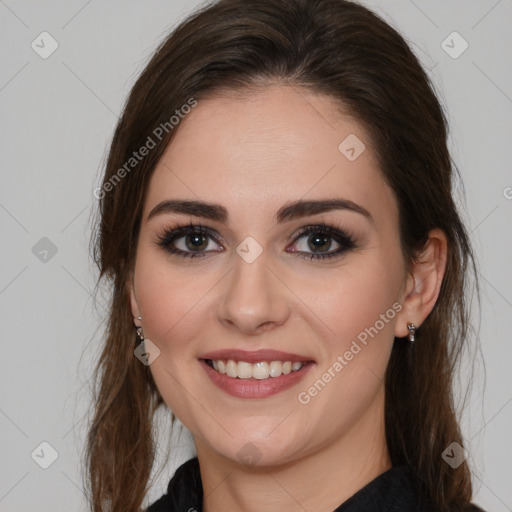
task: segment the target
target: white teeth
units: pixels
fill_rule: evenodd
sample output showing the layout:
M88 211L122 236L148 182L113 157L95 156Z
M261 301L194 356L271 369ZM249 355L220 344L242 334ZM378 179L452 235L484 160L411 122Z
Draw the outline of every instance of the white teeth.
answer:
M212 360L213 368L220 373L233 378L248 379L252 378L261 380L278 377L282 375L286 375L299 370L306 364L302 362L280 361L272 361L268 362L264 361L252 364L244 361L224 360Z
M236 362L232 360L228 360L226 364L226 374L230 377L236 378L238 376L237 373L237 368L238 366Z
M265 379L269 378L270 371L269 364L266 362L261 362L257 363L253 364L255 365L250 365L251 367L252 377L256 379ZM239 365L241 364L240 362Z
M242 379L247 379L252 378L252 366L250 363L246 362L240 361L237 366L237 376ZM228 361L228 365L230 361Z
M272 361L270 364L269 371L269 375L272 377L279 377L283 372L283 364L279 361Z

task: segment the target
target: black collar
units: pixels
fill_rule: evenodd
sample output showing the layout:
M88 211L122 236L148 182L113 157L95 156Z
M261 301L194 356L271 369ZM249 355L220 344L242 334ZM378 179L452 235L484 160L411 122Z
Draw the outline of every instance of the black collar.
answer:
M357 492L337 508L334 512L437 512L430 506L420 508L418 494L418 481L410 467L406 465L393 467L380 475ZM203 493L198 459L196 457L181 465L169 483L167 493L149 507L148 512L187 512L191 510L195 512L202 512ZM478 511L481 510L475 507L466 510Z

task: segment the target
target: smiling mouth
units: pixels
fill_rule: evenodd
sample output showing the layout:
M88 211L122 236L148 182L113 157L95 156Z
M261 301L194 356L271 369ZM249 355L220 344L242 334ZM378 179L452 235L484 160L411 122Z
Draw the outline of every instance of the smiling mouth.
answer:
M252 379L263 380L275 378L299 371L311 361L292 361L262 361L254 363L243 361L236 361L232 359L224 360L220 359L216 360L208 359L204 359L206 364L220 374L236 379Z

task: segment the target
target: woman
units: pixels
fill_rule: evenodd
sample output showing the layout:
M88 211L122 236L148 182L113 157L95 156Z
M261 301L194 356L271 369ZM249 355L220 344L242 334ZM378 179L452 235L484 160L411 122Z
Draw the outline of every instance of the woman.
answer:
M92 510L141 511L154 458L153 417L157 408L166 407L191 431L198 455L179 468L169 485L168 493L148 508L150 512L179 511L440 511L471 510L471 480L451 392L455 362L467 341L468 317L465 301L468 271L475 271L470 243L451 196L453 172L447 147L445 117L425 72L400 35L366 7L344 0L221 0L192 15L164 41L134 86L115 132L102 187L96 191L101 210L95 253L101 276L110 279L113 289L106 341L97 369L99 387L87 447Z

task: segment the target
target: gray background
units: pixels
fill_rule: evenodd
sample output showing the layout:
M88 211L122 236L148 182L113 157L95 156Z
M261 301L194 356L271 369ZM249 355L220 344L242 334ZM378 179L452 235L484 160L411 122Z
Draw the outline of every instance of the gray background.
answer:
M0 0L0 159L1 163L0 214L1 233L0 303L2 339L0 417L0 511L10 512L68 510L86 510L82 487L81 466L91 366L99 347L104 299L92 295L96 274L87 253L93 195L118 115L133 82L156 45L174 24L200 3L196 1L29 1ZM484 364L480 359L476 366L474 390L462 423L475 476L475 501L490 511L512 510L512 442L510 434L512 419L511 353L512 275L510 271L512 203L511 147L512 73L510 69L512 4L511 0L417 0L367 1L406 36L433 78L450 117L452 154L461 170L467 198L465 213L480 264L483 298L479 341L487 375L484 388ZM175 467L193 453L187 432L174 440L176 457L156 477L149 500L161 495ZM45 60L30 45L46 30L60 46ZM59 455L46 470L39 466L52 462L52 449L40 443L48 442ZM470 46L455 59L465 43L456 36L445 39L456 30ZM51 48L49 39L45 39L45 50Z

